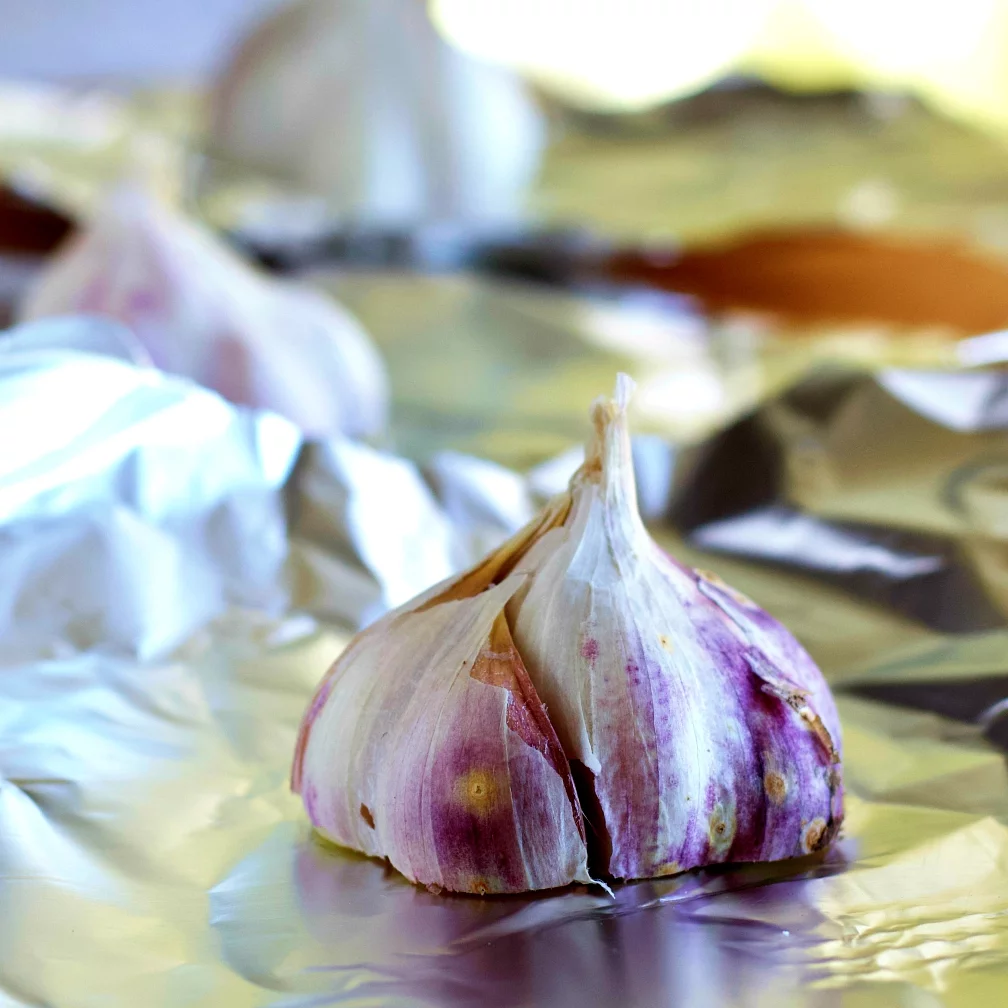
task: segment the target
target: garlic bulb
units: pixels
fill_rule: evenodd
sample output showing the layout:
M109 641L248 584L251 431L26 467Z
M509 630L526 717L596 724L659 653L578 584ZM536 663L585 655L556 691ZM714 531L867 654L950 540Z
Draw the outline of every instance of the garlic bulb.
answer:
M626 410L633 382L620 375L615 398L593 406L594 435L580 470L540 516L472 569L431 589L357 636L324 680L302 723L291 779L317 829L335 842L383 857L416 882L466 892L514 892L600 877L627 879L669 874L709 863L785 859L819 850L835 836L842 818L839 721L829 690L811 659L782 625L713 575L691 570L670 558L651 540L637 512Z
M453 220L497 224L525 217L525 194L539 167L546 131L543 117L516 73L472 58L446 43L429 19L425 4L412 0L296 0L263 23L239 48L210 94L212 151L227 162L255 168L323 196L339 219L404 228L421 221Z
M139 339L157 368L186 376L217 391L234 403L273 410L287 417L312 436L324 436L339 432L358 437L380 433L387 419L387 382L382 359L358 322L338 304L313 291L258 274L208 232L130 187L117 190L87 229L69 241L35 283L21 309L22 320L76 313L107 315L128 325Z

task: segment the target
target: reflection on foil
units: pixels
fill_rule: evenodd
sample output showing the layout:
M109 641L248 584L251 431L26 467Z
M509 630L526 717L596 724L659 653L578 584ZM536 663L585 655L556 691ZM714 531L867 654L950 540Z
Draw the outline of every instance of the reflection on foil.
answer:
M744 1003L746 987L757 980L777 994L795 990L802 963L825 921L813 906L792 900L775 900L764 887L772 881L814 878L843 869L843 858L835 853L833 863L802 863L787 872L769 865L694 874L618 888L614 900L579 888L546 896L493 899L436 896L410 885L377 862L331 849L305 836L304 831L281 826L211 893L211 919L221 938L225 957L239 973L270 989L306 998L283 1003L370 1003L462 1005L608 1005L624 999L634 1005L701 1004L723 985L724 1003ZM747 890L761 895L746 900Z
M879 384L898 399L928 419L956 431L973 431L1008 429L1008 374L996 371L965 374L950 374L891 370L880 374Z
M810 516L788 511L782 507L755 510L736 519L712 523L694 533L694 541L703 548L741 553L773 560L801 557L811 569L842 572L873 571L894 579L905 579L933 573L942 568L942 558L934 555L914 555L860 539L851 533Z
M722 868L616 887L614 897L578 887L537 897L435 897L380 864L314 840L287 779L298 723L312 690L357 623L467 562L473 550L521 522L540 495L565 482L580 459L568 455L526 477L459 454L431 456L424 466L341 439L307 445L286 420L244 411L193 385L134 365L116 330L84 321L14 332L0 358L0 468L0 996L0 1005L371 1006L807 1006L811 1008L1000 1005L1008 978L1008 773L1000 742L1008 653L1004 598L1005 431L942 427L867 375L814 376L686 451L646 435L634 441L640 493L658 539L686 562L713 569L795 629L835 686L844 729L848 816L842 841L823 856L795 862ZM526 454L516 423L502 454Z
M816 373L705 441L681 459L667 513L698 547L786 565L811 574L941 631L968 633L1004 627L1008 615L1008 556L998 520L984 522L985 515L1005 514L1008 504L1001 468L1008 457L1008 420L1003 376L998 373L889 372L874 377L857 373Z
M384 612L402 603L465 565L465 559L457 553L454 529L413 463L344 439L333 439L309 447L300 463L295 482L289 490L293 557L299 590L295 595L297 605L356 626L368 623Z

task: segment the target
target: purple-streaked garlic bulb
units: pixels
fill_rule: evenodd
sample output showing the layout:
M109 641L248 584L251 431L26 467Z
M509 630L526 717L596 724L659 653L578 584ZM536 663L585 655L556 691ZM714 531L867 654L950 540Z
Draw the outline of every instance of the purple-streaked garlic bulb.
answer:
M431 589L358 635L326 676L302 722L291 778L317 830L336 843L385 858L416 883L464 892L515 892L595 879L630 879L671 874L705 864L792 858L822 849L834 838L842 820L839 719L830 693L816 665L782 625L715 576L679 565L654 543L638 515L626 412L633 382L621 374L613 400L598 399L591 412L595 430L582 467L542 514L472 569Z
M358 321L337 303L312 290L262 275L245 263L210 232L134 188L121 188L112 195L91 223L60 250L36 282L21 308L21 320L80 313L113 317L133 330L157 368L190 378L238 404L273 410L289 418L312 436L340 433L359 438L378 434L386 424L388 392L383 361Z

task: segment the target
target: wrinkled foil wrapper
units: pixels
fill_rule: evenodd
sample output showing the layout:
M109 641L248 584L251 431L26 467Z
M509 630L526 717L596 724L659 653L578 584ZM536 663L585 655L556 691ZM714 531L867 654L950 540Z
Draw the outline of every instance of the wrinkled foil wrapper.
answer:
M599 1005L990 1006L1002 1003L1008 971L1008 374L999 370L807 369L761 370L758 385L732 399L739 368L753 381L753 361L701 363L735 410L708 434L670 438L647 408L634 446L644 512L658 540L686 561L715 571L784 621L808 647L834 686L843 720L848 813L842 840L823 856L796 862L712 869L602 890L581 887L536 897L454 898L417 889L384 865L314 839L287 776L298 722L314 686L355 628L474 558L520 523L576 466L589 400L610 381L615 359L590 311L509 288L430 280L339 281L389 359L403 456L344 440L309 443L284 419L231 406L209 391L149 369L127 331L93 320L57 319L0 335L0 1005L339 1006ZM646 387L655 362L645 355L626 365ZM455 352L452 324L467 333L468 356Z

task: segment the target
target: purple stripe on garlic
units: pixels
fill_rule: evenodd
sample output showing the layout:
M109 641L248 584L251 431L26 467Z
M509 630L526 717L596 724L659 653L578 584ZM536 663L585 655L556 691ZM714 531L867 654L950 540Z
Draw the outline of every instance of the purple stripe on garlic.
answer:
M545 512L475 567L425 593L358 635L325 678L302 724L292 778L318 831L336 842L388 860L406 876L428 886L468 892L516 892L602 878L629 879L669 874L706 864L791 858L820 849L836 835L842 816L839 722L830 692L814 663L783 626L714 576L691 570L666 555L650 538L637 512L626 412L633 382L621 374L614 397L593 406L594 435L583 466Z

